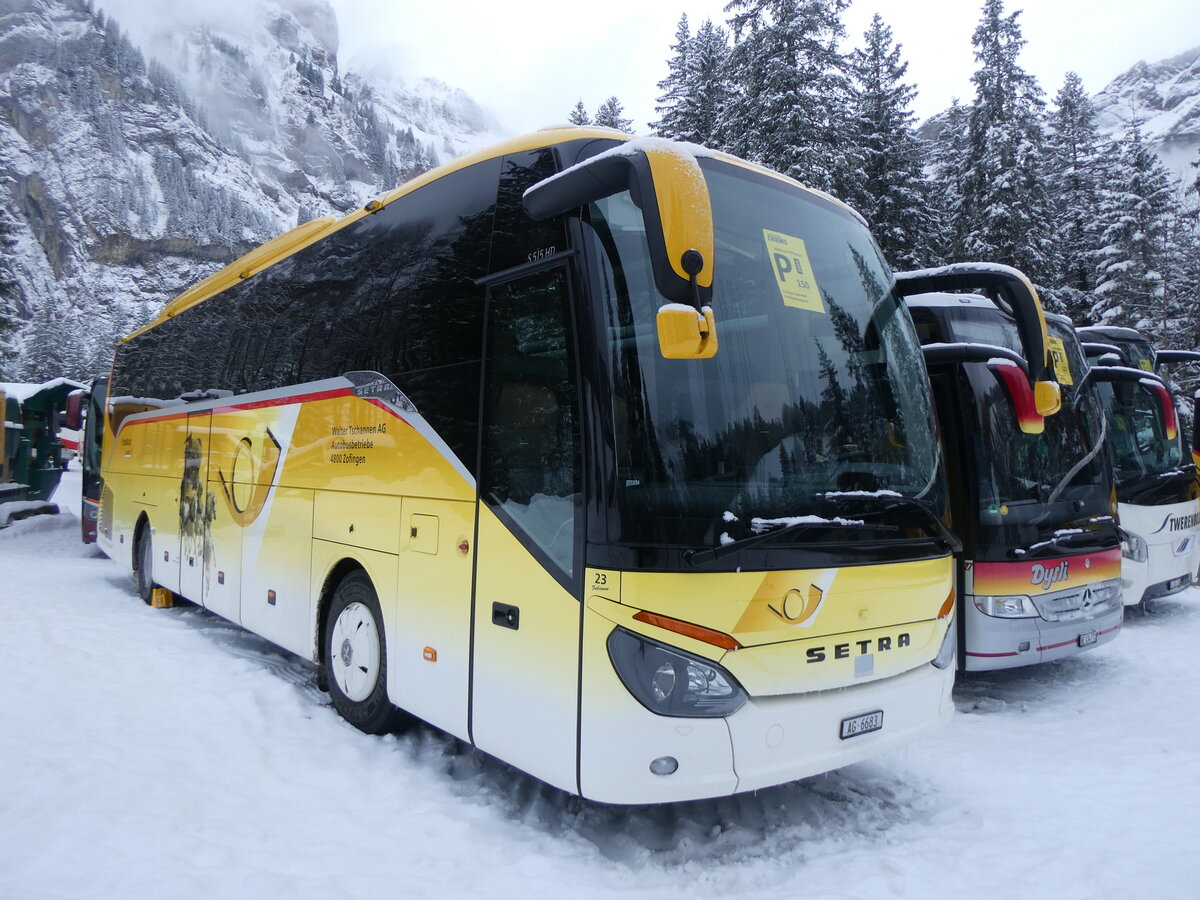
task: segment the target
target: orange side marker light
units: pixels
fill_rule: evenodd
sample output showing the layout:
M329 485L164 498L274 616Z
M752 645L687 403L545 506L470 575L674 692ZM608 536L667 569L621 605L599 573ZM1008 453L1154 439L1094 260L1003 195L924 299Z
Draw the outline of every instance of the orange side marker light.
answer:
M733 637L722 632L673 618L644 611L640 611L632 617L637 621L656 626L726 650L734 650L741 649L742 645Z

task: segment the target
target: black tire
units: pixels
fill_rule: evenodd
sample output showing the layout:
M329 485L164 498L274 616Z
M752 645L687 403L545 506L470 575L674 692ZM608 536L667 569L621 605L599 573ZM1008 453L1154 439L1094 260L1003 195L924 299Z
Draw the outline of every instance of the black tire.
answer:
M350 724L367 734L383 734L396 730L402 719L402 713L387 698L387 674L386 643L378 599L369 578L360 570L346 575L337 586L326 613L323 644L323 660L330 696L336 710Z
M153 548L151 531L147 522L138 532L134 552L135 571L134 576L138 596L149 606L152 602L152 596L155 585L151 576L153 561Z

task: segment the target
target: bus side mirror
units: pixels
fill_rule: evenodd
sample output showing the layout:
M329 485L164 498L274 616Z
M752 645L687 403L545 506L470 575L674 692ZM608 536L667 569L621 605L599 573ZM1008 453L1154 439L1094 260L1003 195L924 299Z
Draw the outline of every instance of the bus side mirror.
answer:
M679 304L667 304L658 310L656 323L660 350L663 357L669 359L706 359L715 356L717 349L716 327L711 308L705 306L701 314L691 306Z
M523 195L523 205L530 218L543 221L628 189L642 211L650 261L656 289L668 303L690 306L691 320L672 312L664 318L660 312L658 327L661 351L666 358L707 358L716 353L715 324L710 307L713 282L714 237L711 198L697 159L685 146L658 138L628 140L530 186Z
M938 291L983 291L1004 311L1014 318L1028 369L1028 379L1034 393L1035 408L1046 412L1038 414L1051 415L1061 407L1061 396L1055 399L1056 390L1040 385L1049 383L1041 377L1050 367L1049 337L1044 314L1038 293L1027 277L1015 268L994 263L973 262L948 265L940 268L896 274L896 289L902 297Z
M1193 422L1191 448L1193 463L1197 466L1198 472L1198 478L1200 478L1200 416L1193 414ZM1197 390L1193 398L1194 403L1193 410L1200 408L1200 390Z
M71 392L66 399L66 407L63 427L72 430L77 430L82 427L83 409L88 399L88 393L80 389Z
M1178 432L1178 419L1173 399L1169 390L1164 383L1156 379L1143 378L1138 383L1157 396L1163 416L1167 439L1172 441L1176 439Z
M988 368L1003 386L1010 402L1020 430L1027 434L1040 434L1044 432L1045 422L1037 401L1035 388L1031 387L1024 371L1011 361L997 359L988 362ZM1038 387L1048 382L1037 382Z
M1155 366L1156 372L1161 366L1168 365L1186 363L1200 363L1200 352L1196 351L1164 349L1155 351Z
M1025 434L1039 434L1043 432L1045 415L1040 410L1035 387L1030 383L1026 360L1016 353L1003 347L982 344L960 343L940 343L921 346L926 365L974 363L985 363L1004 389L1020 429ZM1037 382L1037 388L1047 384L1052 391L1046 391L1042 403L1049 406L1051 399L1061 406L1061 395L1055 382Z
M1056 382L1044 381L1037 381L1033 388L1034 405L1038 413L1044 417L1056 414L1062 407L1062 394L1060 385Z

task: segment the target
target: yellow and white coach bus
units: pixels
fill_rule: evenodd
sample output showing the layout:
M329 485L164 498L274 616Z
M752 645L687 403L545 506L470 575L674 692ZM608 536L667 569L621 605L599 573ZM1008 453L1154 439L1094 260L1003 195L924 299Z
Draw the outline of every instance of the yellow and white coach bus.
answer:
M154 322L118 345L107 403L99 543L132 571L147 603L176 593L314 662L339 714L367 733L393 729L400 708L561 789L603 802L648 803L727 795L805 777L896 747L935 730L952 711L954 581L942 464L920 345L889 271L860 217L833 199L729 156L599 129L559 129L516 139L427 173L344 218L312 221L254 251L177 297Z

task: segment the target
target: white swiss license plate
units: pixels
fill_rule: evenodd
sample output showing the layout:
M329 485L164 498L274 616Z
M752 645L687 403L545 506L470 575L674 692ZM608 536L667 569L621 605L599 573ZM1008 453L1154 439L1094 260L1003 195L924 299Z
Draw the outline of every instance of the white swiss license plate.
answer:
M1097 632L1094 631L1078 635L1078 646L1082 647L1090 645L1097 641Z
M840 736L843 740L882 729L883 710L876 711L841 720Z

